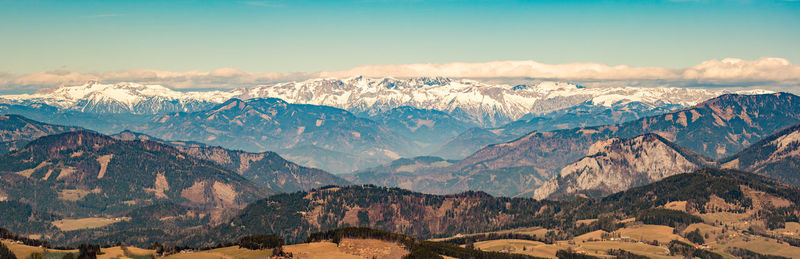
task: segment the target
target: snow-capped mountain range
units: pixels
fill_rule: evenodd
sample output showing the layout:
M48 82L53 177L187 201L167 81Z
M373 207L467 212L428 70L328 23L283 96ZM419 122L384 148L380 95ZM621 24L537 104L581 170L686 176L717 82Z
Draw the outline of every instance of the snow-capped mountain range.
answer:
M114 84L102 84L93 80L82 85L64 86L52 89L44 89L32 94L10 95L0 96L0 98L23 103L43 103L63 109L77 110L82 112L113 113L155 114L182 111L193 111L210 107L211 105L221 103L233 97L234 93L228 91L182 92L158 85L147 85L126 82Z
M183 111L197 111L232 98L246 99L257 98L279 98L291 103L333 106L366 116L372 116L403 106L443 111L459 119L487 127L494 127L520 118L527 114L545 113L586 103L608 107L636 102L656 107L666 105L690 106L728 92L723 90L676 88L608 87L584 87L569 83L548 81L527 85L488 84L473 80L441 78L416 78L406 79L384 78L367 78L359 76L343 79L327 78L235 89L228 91L177 91L158 85L145 85L134 83L103 84L98 82L89 82L83 85L58 87L29 94L0 96L8 101L43 103L61 108L87 112L153 114ZM746 93L766 93L769 91L755 90Z

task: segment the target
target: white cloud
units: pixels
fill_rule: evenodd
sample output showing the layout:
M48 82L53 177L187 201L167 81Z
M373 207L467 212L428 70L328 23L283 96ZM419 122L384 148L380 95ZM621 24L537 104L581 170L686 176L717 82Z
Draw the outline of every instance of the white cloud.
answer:
M780 58L763 58L749 61L735 58L727 58L720 60L709 60L688 68L675 69L660 67L611 66L598 63L547 64L534 61L499 61L479 63L373 65L360 66L348 70L313 73L276 73L272 72L258 73L244 71L234 68L222 68L211 71L195 71L177 72L147 69L128 70L102 73L88 73L60 70L19 75L0 73L0 91L31 91L35 89L65 85L81 84L92 79L108 83L121 82L134 82L150 84L159 84L174 88L233 88L300 80L317 77L347 77L359 75L370 77L399 77L438 76L458 78L469 78L489 80L521 78L529 78L573 81L595 86L610 85L653 86L699 86L750 87L756 86L775 89L786 89L796 92L800 83L800 66L791 64L788 60Z
M783 82L793 84L800 82L800 66L791 64L788 60L780 58L763 58L753 61L747 61L740 59L730 58L719 60L709 60L683 71L682 75L684 79L703 81L716 81L731 82L742 81L746 82L761 81L768 81Z
M468 78L517 78L522 77L535 78L578 80L691 80L706 83L721 82L719 83L756 82L770 81L780 83L797 83L800 79L800 66L792 65L788 60L780 58L763 58L752 61L733 58L727 58L722 60L710 60L689 68L681 69L672 69L660 67L634 67L622 65L612 66L596 63L545 64L533 61L500 61L481 63L414 64L388 65L370 65L357 67L349 70L333 72L322 72L322 76L339 77L361 75L372 77L392 76L397 77L438 76Z
M320 73L324 76L339 77L358 75L373 77L393 76L398 77L439 76L449 77L474 78L519 77L569 79L654 79L675 78L679 73L670 69L658 67L632 67L623 65L613 66L597 63L546 64L533 61L493 61L495 62L475 63L420 64L384 65L374 65L362 66L344 71Z

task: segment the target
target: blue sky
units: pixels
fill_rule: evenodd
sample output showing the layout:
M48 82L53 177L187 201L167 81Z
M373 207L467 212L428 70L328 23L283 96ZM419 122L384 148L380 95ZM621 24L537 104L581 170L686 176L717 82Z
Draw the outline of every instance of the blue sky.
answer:
M143 68L176 71L200 70L205 72L226 66L256 72L308 72L341 70L367 64L482 62L498 60L533 60L546 63L595 62L612 65L688 67L706 60L733 57L751 60L763 57L782 57L793 63L800 63L800 2L792 1L393 1L151 1L16 1L0 0L0 72L21 74L53 70L101 72Z

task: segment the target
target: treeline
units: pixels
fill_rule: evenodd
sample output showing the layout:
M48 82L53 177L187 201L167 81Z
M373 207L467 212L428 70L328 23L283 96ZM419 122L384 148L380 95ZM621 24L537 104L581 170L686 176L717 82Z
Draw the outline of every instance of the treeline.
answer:
M648 259L648 257L646 256L638 255L622 249L611 249L607 251L608 255L611 255L617 257L615 258L624 259Z
M597 218L599 219L588 224L584 224L576 225L572 222L567 222L567 225L561 226L562 232L569 234L567 237L558 238L562 240L570 239L576 236L583 235L583 234L599 230L602 230L608 232L612 232L620 228L624 227L624 223L618 223L616 219L612 217L606 216ZM548 237L553 234L548 233Z
M749 250L741 248L735 247L728 247L726 250L728 253L739 258L746 259L789 259L789 257L778 256L774 255L768 255L762 254Z
M491 240L508 239L518 239L523 240L536 241L541 242L547 244L551 244L555 241L551 238L541 238L534 235L523 234L519 233L490 233L484 234L471 235L459 237L451 238L439 242L456 245L463 245L478 242Z
M1 241L0 244L0 258L5 259L17 259L16 255L7 247Z
M676 240L670 242L668 247L671 255L682 255L686 257L696 257L702 259L723 259L723 256L703 249L696 249L693 245L683 242Z
M680 225L686 226L695 223L699 223L704 221L700 217L686 213L686 212L675 210L659 208L651 208L639 212L635 219L642 222L645 224L662 225L670 226L674 228Z
M19 235L10 231L10 230L4 228L0 228L0 238L6 239L23 242L22 243L29 246L50 248L50 242L36 239L33 239Z
M556 257L560 259L602 259L599 257L588 255L581 253L574 252L570 250L558 250L556 253Z
M492 258L505 259L523 259L538 258L526 255L483 251L470 249L457 246L452 244L419 240L405 235L367 228L359 227L347 227L320 232L311 233L305 242L315 242L329 240L338 244L344 238L377 239L387 241L400 243L410 250L410 254L403 257L407 259L426 258L444 258L440 255L459 258L488 259Z
M252 235L250 236L246 236L239 239L238 244L240 247L253 250L268 249L276 248L280 247L284 245L284 240L281 238L274 235Z

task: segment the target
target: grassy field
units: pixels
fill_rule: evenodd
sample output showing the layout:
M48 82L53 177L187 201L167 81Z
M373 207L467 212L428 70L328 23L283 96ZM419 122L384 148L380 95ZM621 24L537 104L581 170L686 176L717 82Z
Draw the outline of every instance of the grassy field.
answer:
M238 258L246 259L267 258L272 254L272 249L258 250L252 250L239 248L238 246L232 246L204 251L200 251L191 253L180 253L171 255L164 258L175 259L186 259L193 258L204 259L231 258L229 259Z
M577 242L581 242L586 241L591 239L596 240L597 240L601 239L603 234L607 234L608 232L601 230L597 230L572 238Z
M501 240L493 240L478 242L474 243L475 248L487 251L502 251L512 249L515 251L520 251L527 250L528 247L536 247L541 246L546 244L536 241L525 240L515 239L503 239Z
M669 256L669 250L665 247L649 245L647 244L630 242L614 241L597 241L595 242L587 242L578 244L577 248L592 254L602 255L606 254L609 249L622 249L639 255L643 255L652 258L677 258L673 256Z
M758 236L739 236L729 240L712 244L713 251L718 252L723 252L728 247L737 247L764 254L784 256L785 257L795 258L800 257L800 247L794 247L784 243L779 243L777 240Z
M64 250L46 249L39 247L28 246L23 244L17 244L13 242L2 241L19 259L29 258L34 253L40 253L47 259L61 259L65 254L70 253L77 255L78 251L77 249L71 250ZM116 247L102 248L101 251L102 255L98 255L98 259L126 258L126 255L132 258L136 258L140 256L145 256L154 254L155 251L131 247L126 248L129 253L125 253L121 247L117 246Z
M675 201L667 203L663 206L664 208L669 209L683 211L685 212L687 203L686 201Z
M640 225L622 228L617 230L613 232L623 238L629 238L633 240L644 241L651 241L656 240L662 243L667 243L673 240L686 240L682 237L673 233L673 228L668 226L654 225L649 225L643 224Z
M474 233L470 234L460 235L461 236L469 236L487 234L496 233L501 234L510 233L523 234L540 237L544 237L549 230L545 228L539 227L528 227L524 228L519 228L490 232ZM428 241L442 241L457 237L459 237L459 235L456 236L430 239Z
M291 252L295 258L324 259L328 259L341 258L346 259L350 258L354 259L373 258L399 259L409 252L395 243L370 239L350 239L346 238L341 240L339 245L329 242L319 242L304 244L287 245L283 247L285 252ZM203 251L199 251L188 253L180 253L171 255L165 258L172 259L188 259L192 258L205 259L247 259L268 258L272 253L272 249L260 250L252 250L239 248L238 246L233 246Z
M63 231L69 231L81 229L88 229L97 228L109 225L118 222L128 219L122 218L107 218L89 217L91 218L69 219L65 219L54 221L53 225L57 227Z
M334 259L338 258L347 259L362 259L363 257L345 253L339 249L335 243L325 242L317 242L313 243L292 245L284 247L284 251L292 253L296 258L323 259Z

